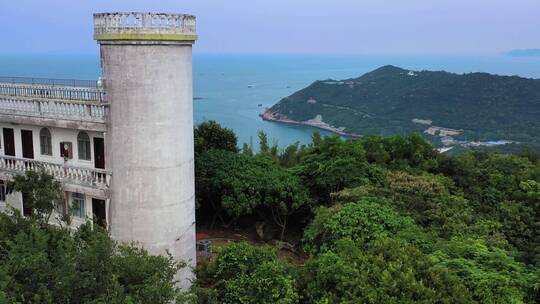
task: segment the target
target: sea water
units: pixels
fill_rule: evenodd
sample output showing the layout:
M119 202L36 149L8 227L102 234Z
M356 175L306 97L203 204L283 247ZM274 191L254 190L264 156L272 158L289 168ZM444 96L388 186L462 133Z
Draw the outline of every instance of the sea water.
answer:
M291 55L247 54L195 54L193 62L194 88L194 117L195 123L211 120L216 120L222 125L233 129L238 137L239 145L245 143L257 145L257 131L264 131L272 142L276 142L281 147L297 142L304 144L310 142L314 129L309 127L287 125L264 121L258 116L265 109L287 96L317 80L354 78L381 66L389 64L412 70L444 70L457 73L478 72L486 72L504 75L517 75L525 77L540 78L540 57L514 57L502 55L471 56L397 55ZM96 79L100 76L99 57L98 53L87 54L0 54L0 76L18 76L87 79Z

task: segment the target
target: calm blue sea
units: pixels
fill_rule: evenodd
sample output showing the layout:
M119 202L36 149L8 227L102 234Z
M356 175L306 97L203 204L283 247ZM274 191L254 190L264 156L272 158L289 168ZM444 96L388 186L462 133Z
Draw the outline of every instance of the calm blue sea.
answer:
M240 146L243 142L257 144L257 130L262 130L282 147L297 141L304 143L309 142L313 129L306 127L284 125L263 121L258 117L259 113L281 99L319 79L340 79L356 77L383 65L390 64L413 70L443 70L460 73L480 71L505 75L519 75L525 77L540 78L540 57L478 56L410 56L294 55L258 55L230 54L224 55L194 54L194 96L202 98L194 101L195 105L194 119L198 123L207 120L216 120L224 126L233 128L238 135ZM4 55L0 54L0 76L25 76L59 78L96 79L100 74L98 54L68 54L56 55L46 54Z

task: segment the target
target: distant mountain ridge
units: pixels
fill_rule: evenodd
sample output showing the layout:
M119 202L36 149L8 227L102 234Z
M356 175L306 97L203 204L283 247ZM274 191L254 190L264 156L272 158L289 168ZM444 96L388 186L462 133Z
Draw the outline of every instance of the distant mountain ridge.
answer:
M341 80L331 79L316 81L309 86L284 98L265 112L266 117L270 120L290 122L319 122L345 133L392 135L426 131L430 124L444 128L459 130L459 134L452 134L458 138L472 140L511 140L523 142L540 142L540 79L532 79L515 76L502 76L485 73L456 74L443 71L413 71L387 65L356 78Z
M540 49L516 49L508 52L507 55L517 57L540 57Z

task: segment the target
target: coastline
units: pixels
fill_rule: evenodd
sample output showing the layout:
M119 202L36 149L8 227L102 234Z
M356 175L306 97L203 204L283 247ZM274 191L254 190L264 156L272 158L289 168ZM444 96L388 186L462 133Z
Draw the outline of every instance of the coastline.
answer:
M295 125L307 126L316 128L321 130L328 131L341 136L351 138L358 138L362 136L354 133L348 133L341 130L335 127L323 122L305 121L298 121L290 119L287 117L278 113L278 114L271 111L270 107L263 112L258 115L265 121L269 121L279 123Z

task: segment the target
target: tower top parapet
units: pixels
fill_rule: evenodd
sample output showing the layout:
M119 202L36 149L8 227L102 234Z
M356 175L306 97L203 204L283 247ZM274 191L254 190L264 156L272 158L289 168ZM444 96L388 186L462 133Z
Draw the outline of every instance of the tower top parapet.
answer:
M161 13L143 13L133 12L125 13L117 12L115 13L98 13L94 14L94 39L100 43L108 41L124 41L128 40L145 41L162 41L193 42L197 40L196 29L196 19L194 15Z

